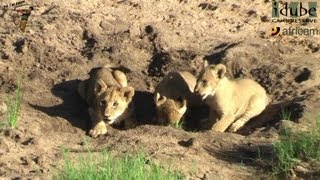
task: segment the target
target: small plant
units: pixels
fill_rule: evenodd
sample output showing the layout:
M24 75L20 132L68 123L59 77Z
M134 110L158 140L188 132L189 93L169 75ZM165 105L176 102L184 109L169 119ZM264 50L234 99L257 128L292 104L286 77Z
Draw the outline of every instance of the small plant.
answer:
M17 84L17 89L15 90L15 94L13 98L8 98L6 99L7 109L8 107L7 114L7 123L9 127L14 128L16 127L18 121L18 117L20 112L22 99L23 94L22 91L22 77L21 75L18 79Z
M283 120L291 120L291 115L292 115L290 111L286 108L282 107L281 110L280 114L280 118Z
M61 172L52 179L75 180L83 179L92 180L125 180L132 179L147 180L151 179L160 180L164 179L175 180L184 179L182 175L176 171L167 170L155 164L150 160L142 153L135 155L131 156L127 155L121 158L112 157L108 152L104 152L100 154L103 157L98 158L90 154L86 157L82 158L75 163L73 163L67 155L69 153L65 153L65 158L63 168Z
M316 161L320 162L320 116L317 120L317 125L313 131L309 132L294 132L289 129L284 129L280 134L280 140L274 144L275 150L277 154L277 162L273 169L276 174L286 173L286 175L297 166L300 162L309 162Z
M176 122L172 124L171 123L171 127L178 129L182 129L183 127L183 121L178 121Z

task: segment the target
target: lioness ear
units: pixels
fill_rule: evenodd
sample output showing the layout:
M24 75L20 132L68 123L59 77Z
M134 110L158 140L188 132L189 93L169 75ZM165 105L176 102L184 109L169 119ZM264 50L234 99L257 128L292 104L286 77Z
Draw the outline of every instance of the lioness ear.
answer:
M156 106L160 106L161 105L166 101L166 97L164 96L160 97L162 96L158 93L156 93L156 95L154 97L154 101L156 105Z
M133 97L135 92L133 87L129 86L122 88L122 91L125 98L127 102L130 102L132 100L132 96Z
M99 79L98 82L99 87L100 85L99 90L95 90L99 92L96 92L99 94L105 91L106 91L107 87L107 86L103 80Z
M224 77L226 73L226 66L222 64L218 64L215 68L215 69L217 72L218 78L220 79Z

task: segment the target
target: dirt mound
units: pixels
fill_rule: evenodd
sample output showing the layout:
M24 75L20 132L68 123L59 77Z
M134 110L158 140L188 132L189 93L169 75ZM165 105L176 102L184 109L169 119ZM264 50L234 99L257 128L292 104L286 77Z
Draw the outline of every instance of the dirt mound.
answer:
M0 9L0 92L2 96L12 95L17 86L15 79L21 71L24 76L23 89L24 94L22 110L17 128L13 130L2 130L0 137L0 178L37 177L45 179L52 176L53 170L60 165L63 147L73 149L75 154L85 149L83 140L90 125L85 105L76 93L76 87L79 81L88 77L88 73L91 68L106 64L111 64L121 68L127 75L130 83L137 91L134 100L137 118L142 125L136 128L125 131L111 129L106 136L89 140L89 146L95 149L107 148L111 151L123 153L143 150L151 154L161 164L172 164L192 179L238 178L243 179L250 177L269 177L263 172L271 169L268 160L262 162L255 159L273 157L271 144L277 134L275 129L281 117L281 108L291 112L292 120L302 123L314 123L320 107L320 52L319 36L269 36L269 31L275 25L270 22L271 1L254 2L249 0L239 2L227 1L179 0L173 1L139 0L112 1L94 0L50 1L31 1L36 6L29 19L26 33L21 33L18 29L20 15L16 11ZM204 58L211 63L223 63L227 65L229 78L251 77L267 89L271 103L263 114L252 121L237 134L206 131L192 132L174 128L150 125L155 113L152 94L157 83L169 72L175 70L187 70L196 75L200 71ZM201 109L197 113L188 115L199 123L200 117L208 111ZM319 24L313 25L318 28Z

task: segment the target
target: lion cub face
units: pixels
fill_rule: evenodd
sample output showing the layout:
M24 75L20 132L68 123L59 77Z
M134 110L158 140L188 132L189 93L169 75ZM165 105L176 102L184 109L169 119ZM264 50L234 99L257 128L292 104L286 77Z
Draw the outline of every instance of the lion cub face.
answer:
M208 65L208 64L205 60L204 66L197 80L197 84L196 84L194 92L198 94L204 99L208 96L211 95L213 96L214 95L216 90L218 87L220 80L225 77L226 69L226 67L225 66L221 64L215 65Z
M161 94L157 93L154 100L156 105L157 111L157 117L159 122L163 124L172 124L179 123L182 117L186 111L187 109L187 104L185 99L179 98L175 100L173 99L168 99L164 96L160 96L160 95Z
M100 114L103 118L108 124L112 124L116 122L118 117L122 115L126 110L131 101L134 94L134 90L133 88L129 86L125 87L119 87L111 86L113 87L109 87L104 91L100 93L99 94L97 100L98 106L98 110Z

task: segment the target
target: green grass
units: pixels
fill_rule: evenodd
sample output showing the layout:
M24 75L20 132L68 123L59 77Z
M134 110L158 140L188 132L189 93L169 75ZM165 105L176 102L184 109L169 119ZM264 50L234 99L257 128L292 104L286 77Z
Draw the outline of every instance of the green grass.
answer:
M183 127L183 120L176 122L170 125L172 127L178 129L182 129Z
M155 164L142 153L133 156L127 155L121 158L119 156L118 158L112 157L108 152L103 152L99 158L90 154L85 157L79 159L75 162L72 162L68 156L68 153L65 154L64 164L62 170L58 174L53 177L53 179L74 180L78 180L82 179L89 180L155 180L174 180L185 179L179 172L171 170L165 169Z
M281 110L280 114L280 118L283 120L291 120L291 115L292 115L290 111L286 108L282 107Z
M13 96L14 97L5 97L5 102L7 106L7 110L5 118L1 121L0 122L0 129L6 128L7 127L14 128L17 126L19 114L21 109L22 100L23 94L22 87L22 83L23 77L21 72L17 79L17 87Z
M9 127L14 128L15 128L17 124L20 111L21 107L22 99L23 95L22 88L22 77L21 75L18 79L17 84L17 90L16 88L14 97L6 99L7 109L8 107L7 116L7 123Z
M315 161L320 161L320 115L317 119L317 126L312 131L308 132L294 132L289 129L286 129L281 132L279 141L274 144L275 150L277 154L277 161L274 167L273 166L273 171L277 174L284 174L288 175L288 173L292 170L299 164L303 162L309 163Z

